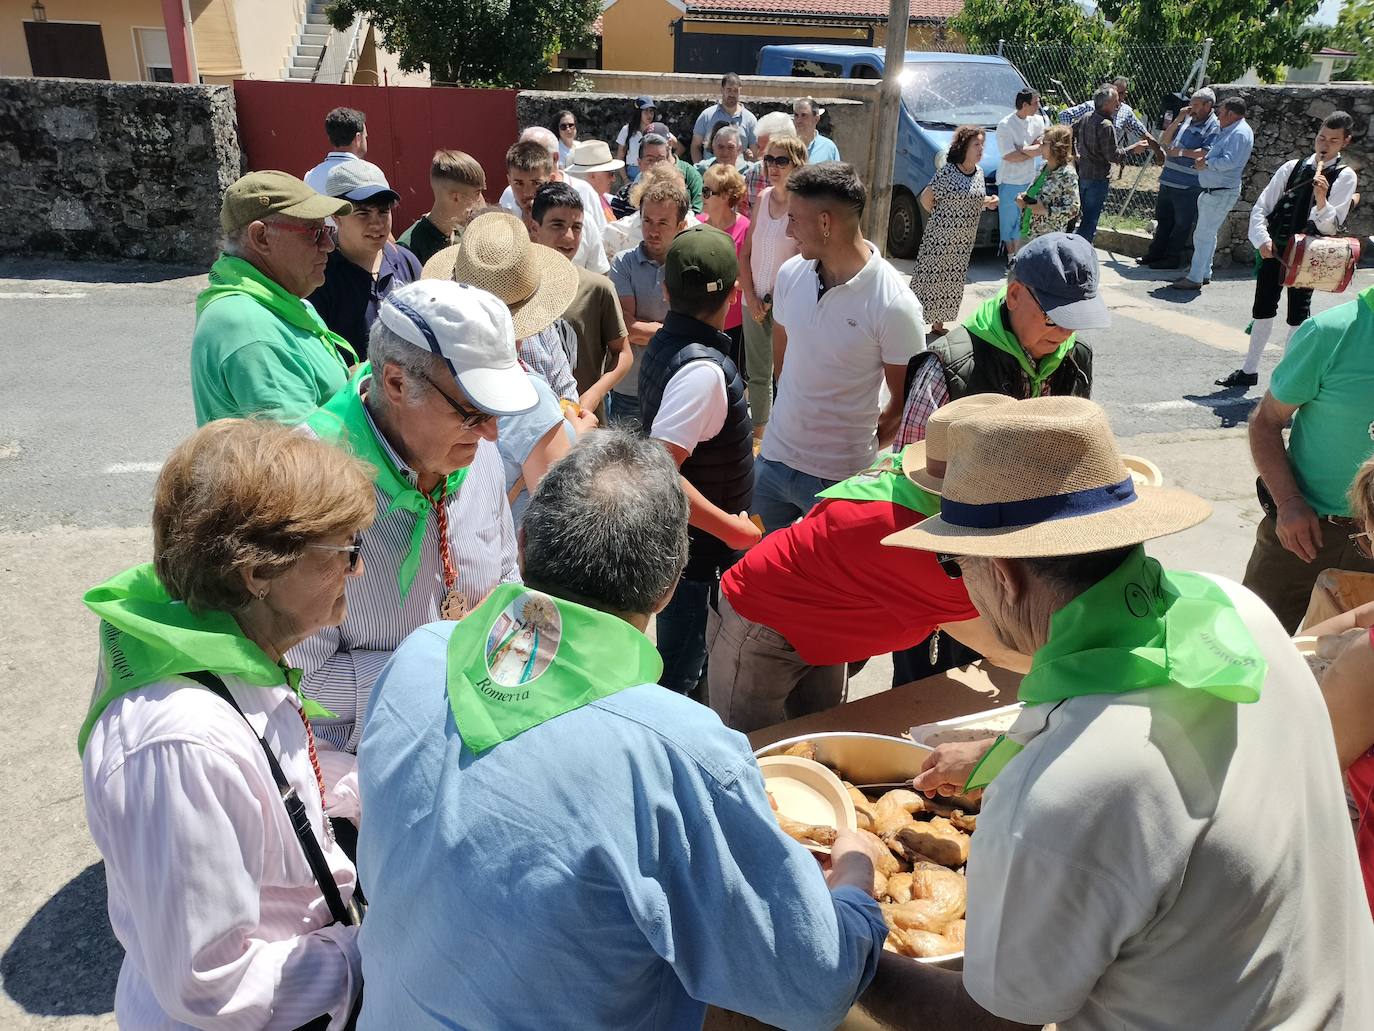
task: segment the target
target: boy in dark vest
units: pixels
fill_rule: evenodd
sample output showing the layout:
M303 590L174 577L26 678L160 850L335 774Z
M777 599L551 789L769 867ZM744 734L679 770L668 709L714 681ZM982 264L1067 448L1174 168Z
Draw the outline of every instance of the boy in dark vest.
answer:
M657 647L665 665L659 684L682 694L694 691L705 665L707 611L718 595L720 576L762 534L747 515L753 495L753 430L743 378L727 355L731 339L722 331L727 309L737 289L738 261L729 235L703 224L678 234L668 249L664 265L664 281L670 310L640 359L639 392L643 433L663 444L680 468L690 505L687 565L670 602L657 616Z
M1357 187L1356 171L1343 162L1342 151L1353 135L1353 117L1344 111L1335 111L1326 117L1317 133L1312 156L1288 161L1277 170L1251 209L1248 237L1261 258L1256 281L1248 352L1243 366L1215 383L1227 387L1248 387L1257 385L1259 361L1272 333L1286 270L1280 260L1291 238L1297 234L1336 236L1347 218ZM1280 344L1285 348L1289 334L1310 316L1312 289L1287 288L1287 332Z

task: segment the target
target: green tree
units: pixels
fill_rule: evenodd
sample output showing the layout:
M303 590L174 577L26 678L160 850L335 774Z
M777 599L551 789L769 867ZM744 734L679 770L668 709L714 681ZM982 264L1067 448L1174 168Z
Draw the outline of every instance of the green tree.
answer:
M591 46L591 24L601 10L601 0L336 0L326 10L331 23L338 28L346 27L359 15L366 16L377 31L383 48L398 55L401 69L415 73L428 65L432 81L477 86L528 88L549 70L552 57L562 50Z
M1100 20L1086 16L1076 0L966 0L963 10L949 23L952 29L980 48L992 49L1001 41L1021 43L1053 43L1073 46L1098 42L1104 28Z
M1346 0L1329 42L1332 46L1357 53L1359 57L1345 70L1337 74L1337 78L1345 81L1374 79L1374 0Z

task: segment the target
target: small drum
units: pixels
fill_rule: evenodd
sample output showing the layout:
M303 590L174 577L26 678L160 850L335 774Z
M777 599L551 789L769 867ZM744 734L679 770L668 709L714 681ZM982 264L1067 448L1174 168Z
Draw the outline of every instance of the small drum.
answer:
M1352 280L1361 255L1361 243L1358 237L1331 237L1318 235L1296 234L1290 240L1281 258L1285 273L1283 286L1337 293L1343 292Z

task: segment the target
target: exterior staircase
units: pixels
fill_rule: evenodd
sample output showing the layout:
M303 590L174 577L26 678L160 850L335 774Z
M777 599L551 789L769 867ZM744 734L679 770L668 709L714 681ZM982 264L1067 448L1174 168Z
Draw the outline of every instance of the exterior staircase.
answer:
M331 29L324 11L329 0L307 0L306 14L291 50L284 77L294 81L313 81L322 55L329 40Z

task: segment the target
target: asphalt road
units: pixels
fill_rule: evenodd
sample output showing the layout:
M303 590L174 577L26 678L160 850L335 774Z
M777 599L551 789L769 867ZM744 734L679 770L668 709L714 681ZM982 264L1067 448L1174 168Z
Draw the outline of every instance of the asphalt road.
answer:
M149 498L158 466L176 442L193 428L187 357L201 277L185 270L0 261L0 560L0 695L7 700L0 763L0 808L5 824L0 856L0 1029L106 1029L115 1026L110 1014L120 956L106 919L103 873L85 827L75 738L93 685L95 622L79 604L84 589L149 556ZM1243 423L1258 394L1219 390L1211 382L1241 363L1252 287L1245 271L1222 272L1201 297L1162 288L1167 280L1103 252L1103 285L1115 319L1110 331L1090 335L1095 351L1095 396L1107 409L1125 450L1147 455L1160 465L1168 481L1200 493L1215 504L1213 520L1151 548L1168 564L1240 577L1258 515ZM973 269L965 307L992 293L1002 277L999 264L981 259ZM876 659L852 687L855 694L871 693L887 683L891 664ZM1345 297L1317 296L1316 311L1347 300L1374 279L1365 269ZM1272 347L1262 371L1261 386L1279 355Z

